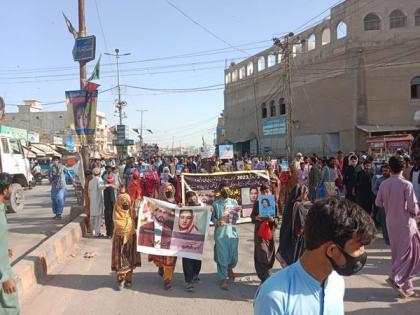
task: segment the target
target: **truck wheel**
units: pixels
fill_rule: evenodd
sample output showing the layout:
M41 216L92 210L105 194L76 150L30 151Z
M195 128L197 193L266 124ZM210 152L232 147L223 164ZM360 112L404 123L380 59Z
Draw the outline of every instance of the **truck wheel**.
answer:
M12 192L8 206L8 210L11 212L18 212L22 210L25 204L24 191L21 185L17 183L13 183L15 184L12 184Z

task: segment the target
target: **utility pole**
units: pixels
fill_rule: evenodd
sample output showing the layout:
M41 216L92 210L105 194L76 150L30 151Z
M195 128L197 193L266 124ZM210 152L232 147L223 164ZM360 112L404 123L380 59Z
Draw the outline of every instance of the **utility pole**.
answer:
M286 146L287 156L288 162L292 160L294 156L294 129L293 110L294 106L293 101L293 87L292 89L293 75L292 66L293 50L293 46L301 43L300 37L295 37L293 33L288 33L290 34L286 35L283 42L278 38L273 38L274 44L275 46L279 47L280 51L283 55L284 59L284 72L283 87L284 95L286 102Z
M143 113L149 111L147 110L137 110L135 111L140 112L141 116L140 134L140 146L142 149L143 143Z
M85 0L78 0L78 16L79 28L78 37L86 37L86 30L85 7ZM89 147L85 139L82 140L81 136L81 154L83 165L85 171L89 169L89 157L90 153ZM85 85L87 78L87 69L85 61L79 61L80 88L82 91L85 87Z
M113 56L116 58L117 74L117 82L118 98L116 106L118 110L119 116L119 124L122 125L123 113L123 109L127 104L126 102L121 100L121 94L120 77L119 62L119 58L122 56L127 56L131 54L129 53L121 54L119 53L119 49L115 49L115 54L107 53L103 53L106 55Z

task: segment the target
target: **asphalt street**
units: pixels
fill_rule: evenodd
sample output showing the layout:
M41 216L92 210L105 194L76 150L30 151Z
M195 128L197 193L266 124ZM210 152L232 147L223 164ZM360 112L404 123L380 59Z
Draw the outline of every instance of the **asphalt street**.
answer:
M219 289L215 263L213 259L213 228L210 228L210 234L206 245L201 278L201 284L197 285L193 293L185 292L181 261L178 259L172 291L165 291L155 266L147 260L147 255L142 255L142 267L135 270L133 288L117 292L115 276L110 269L111 240L84 238L59 268L33 291L32 295L26 301L22 301L22 315L35 314L67 315L102 314L189 314L193 315L218 314L253 314L252 301L259 282L253 267L253 225L248 223L239 226L240 242L239 263L235 271L239 276L228 292ZM378 239L368 250L369 258L366 266L360 274L346 279L345 309L347 314L358 315L388 315L392 314L419 315L420 300L400 300L392 289L386 285L385 280L389 269L390 253L382 239ZM420 291L420 279L415 279L415 285ZM274 266L279 269L279 263Z

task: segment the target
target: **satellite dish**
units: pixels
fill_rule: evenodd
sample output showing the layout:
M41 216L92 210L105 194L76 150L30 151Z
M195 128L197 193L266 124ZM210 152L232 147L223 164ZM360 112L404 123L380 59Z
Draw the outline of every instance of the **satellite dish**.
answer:
M416 111L414 114L414 120L416 121L420 121L420 111Z
M5 114L5 104L4 100L0 95L0 120L2 120L4 118Z

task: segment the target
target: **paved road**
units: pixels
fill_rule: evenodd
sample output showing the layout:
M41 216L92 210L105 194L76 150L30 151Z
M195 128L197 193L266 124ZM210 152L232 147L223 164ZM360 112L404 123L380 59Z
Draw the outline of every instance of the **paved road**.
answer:
M43 185L34 187L33 189L25 191L25 207L20 213L11 213L7 214L8 219L9 237L9 248L12 248L14 252L13 263L17 262L21 257L31 251L46 239L55 233L65 224L69 221L70 206L75 204L75 196L73 190L69 190L67 194L66 206L64 210L64 215L61 221L54 220L51 205L50 190L51 188L49 184L43 182Z
M239 266L235 269L239 276L229 292L219 290L215 264L212 259L213 252L212 229L206 247L206 251L201 278L202 282L193 294L185 292L181 264L178 260L173 289L169 292L163 290L161 281L152 263L147 262L147 256L142 256L143 266L136 270L133 287L119 292L115 290L115 275L110 272L110 261L111 241L106 239L84 239L67 259L66 263L43 283L35 289L33 295L22 303L23 315L38 314L70 315L121 314L189 314L193 315L218 314L252 314L252 299L259 283L253 268L253 241L251 224L244 224L239 226L240 242ZM385 285L386 273L389 268L390 253L380 238L369 250L369 260L362 274L346 279L347 286L345 307L348 315L388 315L392 314L419 315L420 300L404 301L398 300L394 291ZM86 252L97 254L94 258L83 258ZM415 284L420 290L420 279L416 279Z

